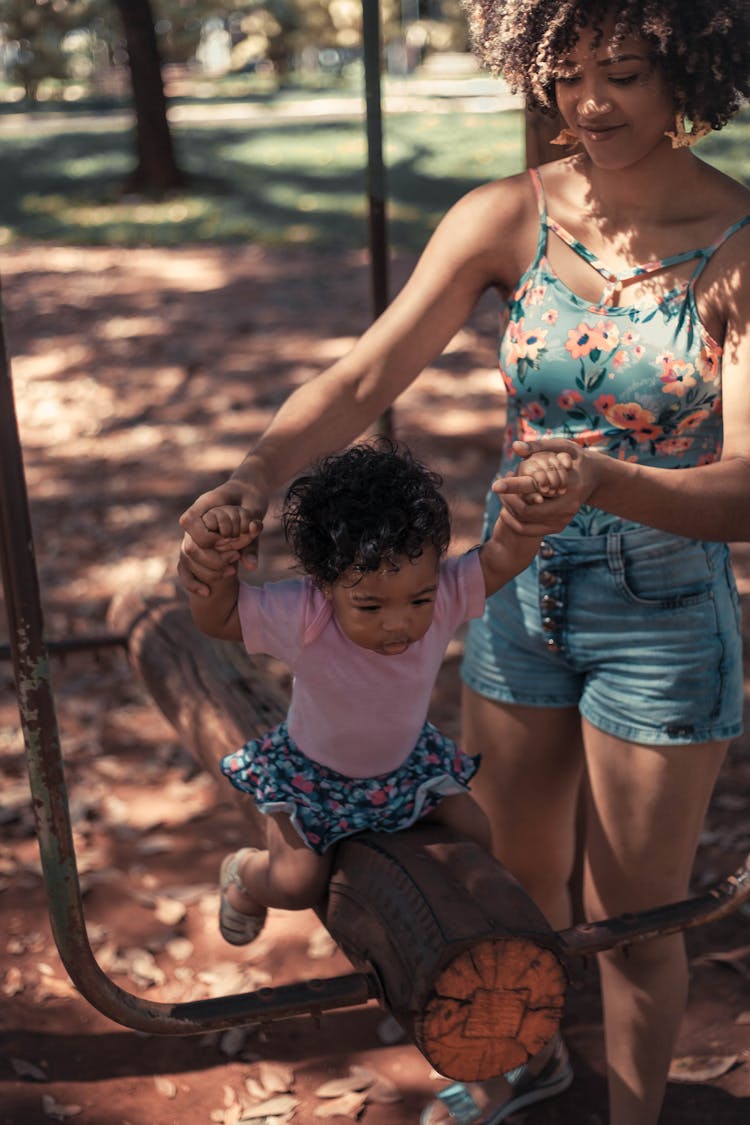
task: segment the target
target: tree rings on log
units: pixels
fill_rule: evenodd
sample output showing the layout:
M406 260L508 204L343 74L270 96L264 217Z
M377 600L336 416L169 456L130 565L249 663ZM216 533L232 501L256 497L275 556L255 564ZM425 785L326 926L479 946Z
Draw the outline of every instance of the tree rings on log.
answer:
M417 1044L436 1070L447 1077L480 1080L491 1078L523 1064L549 1042L558 1028L563 1009L566 984L565 972L555 952L522 935L478 942L457 955L436 978L422 1015L415 1022L414 1032Z

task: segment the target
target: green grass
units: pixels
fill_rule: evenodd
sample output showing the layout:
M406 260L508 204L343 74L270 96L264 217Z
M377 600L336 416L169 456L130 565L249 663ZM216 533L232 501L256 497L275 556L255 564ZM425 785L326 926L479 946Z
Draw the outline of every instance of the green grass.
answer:
M82 118L83 106L33 116L30 124L21 130L8 127L16 114L7 111L1 115L3 169L0 181L0 241L6 244L22 239L88 244L165 246L193 242L313 242L335 247L362 247L367 241L367 156L364 121L279 123L252 127L241 122L174 126L173 133L179 161L189 178L188 189L161 202L121 197L119 189L133 163L133 132L99 106L93 117ZM446 209L467 190L490 179L513 173L523 168L523 125L520 113L429 113L394 115L384 121L389 240L394 247L419 250ZM750 114L746 113L723 132L706 138L698 147L702 156L744 182L750 184ZM263 100L273 106L274 96Z

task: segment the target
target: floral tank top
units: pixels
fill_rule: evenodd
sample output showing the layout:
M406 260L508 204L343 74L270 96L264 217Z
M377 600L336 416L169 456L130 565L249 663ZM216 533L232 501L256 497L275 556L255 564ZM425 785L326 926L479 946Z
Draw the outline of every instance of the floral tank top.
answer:
M511 449L512 440L563 437L621 459L668 468L692 467L719 460L722 448L721 366L722 348L703 327L696 304L695 285L708 260L730 236L750 222L750 214L735 223L711 246L687 251L615 274L547 214L543 187L537 169L530 172L538 203L541 226L535 258L506 304L499 353L500 369L507 393L507 419L502 470L506 472L518 462ZM550 230L593 267L604 279L605 288L600 305L591 304L571 291L553 271L545 253ZM652 304L635 307L609 304L624 282L693 259L697 263L687 282L659 295ZM633 525L585 505L562 534L596 534Z

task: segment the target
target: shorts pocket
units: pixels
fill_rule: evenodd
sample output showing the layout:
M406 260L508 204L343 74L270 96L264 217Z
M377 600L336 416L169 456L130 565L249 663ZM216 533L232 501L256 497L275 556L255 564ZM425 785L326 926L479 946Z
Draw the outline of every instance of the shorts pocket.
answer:
M711 559L703 542L672 536L666 537L659 543L628 546L626 538L615 536L610 545L610 568L617 588L624 598L633 604L654 609L671 610L699 605L712 599L714 575ZM722 545L710 545L721 549Z

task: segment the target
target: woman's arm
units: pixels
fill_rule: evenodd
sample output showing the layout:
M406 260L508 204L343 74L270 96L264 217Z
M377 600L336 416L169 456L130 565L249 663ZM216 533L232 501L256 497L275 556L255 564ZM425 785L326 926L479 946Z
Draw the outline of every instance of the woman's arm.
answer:
M219 565L212 550L217 538L204 527L201 514L217 504L237 504L261 520L274 491L321 456L341 448L365 431L448 343L465 322L481 294L492 285L510 289L533 253L537 212L527 176L518 176L475 190L458 202L441 222L404 289L343 359L289 395L256 445L224 484L197 499L179 520L189 538L184 541L180 575L185 588L197 593L201 584L190 579L191 559L208 570Z

